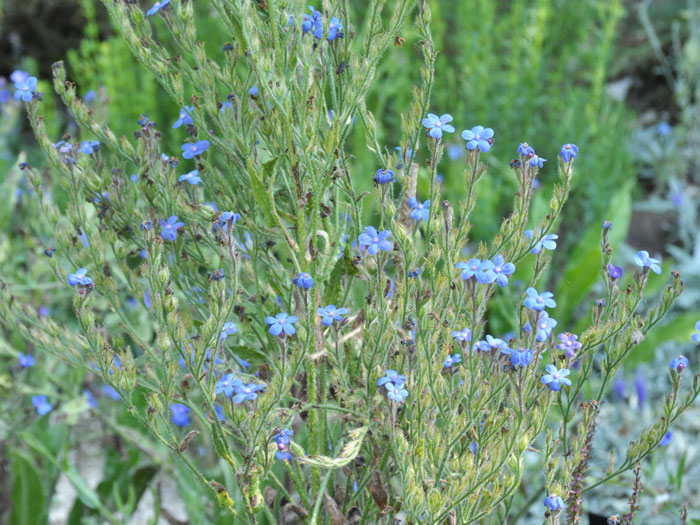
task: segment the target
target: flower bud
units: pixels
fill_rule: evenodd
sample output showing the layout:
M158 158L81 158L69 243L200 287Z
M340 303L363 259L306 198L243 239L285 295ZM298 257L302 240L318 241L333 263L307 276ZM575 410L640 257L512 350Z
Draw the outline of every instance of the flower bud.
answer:
M158 279L161 284L164 285L169 281L169 269L165 266L160 269L160 270L158 274Z

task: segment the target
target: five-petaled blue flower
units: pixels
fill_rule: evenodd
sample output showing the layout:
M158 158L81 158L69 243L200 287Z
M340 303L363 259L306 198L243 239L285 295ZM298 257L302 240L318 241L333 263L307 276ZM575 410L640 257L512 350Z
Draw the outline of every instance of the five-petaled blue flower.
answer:
M230 335L238 332L236 323L229 321L224 324L220 333L219 341L224 340Z
M14 99L18 101L21 99L25 102L29 102L33 99L33 94L37 86L37 78L32 76L22 79L15 82L15 88Z
M398 372L392 369L388 369L383 377L377 381L377 385L380 386L384 385L390 382L398 384L402 384L406 382L406 376L398 374Z
M87 268L80 268L73 274L68 274L67 277L68 284L72 286L78 285L85 286L89 286L93 284L92 279L87 276Z
M296 277L291 281L300 288L309 289L313 287L314 283L312 276L309 273L303 272Z
M682 355L679 355L670 362L670 368L674 370L679 373L683 371L687 367L689 363L688 358Z
M616 266L612 264L608 264L607 268L608 272L609 275L612 280L616 280L622 277L623 273L623 269L620 267Z
M537 311L541 311L545 309L545 307L552 308L556 307L556 303L553 298L553 294L550 292L539 293L535 288L529 287L526 291L527 296L524 302L525 307Z
M207 151L210 145L209 141L205 140L201 140L194 143L185 143L181 145L182 154L183 158L188 159L198 156Z
M538 240L535 245L529 252L533 254L538 254L544 249L552 250L556 249L557 245L555 241L559 238L557 234L547 234ZM529 239L533 239L534 235L534 230L526 230L524 233L525 237Z
M391 232L386 230L379 232L372 226L367 226L364 232L359 235L358 239L361 251L366 249L369 255L374 255L380 251L390 251L393 246L390 240Z
M336 306L331 304L325 307L318 308L317 312L320 317L321 315L321 324L324 326L330 326L334 321L341 322L344 320L343 315L349 313L349 308L336 308Z
M260 385L251 383L246 385L242 383L235 385L235 392L236 394L233 398L233 402L237 404L242 402L246 400L251 401L255 400L258 396L258 392L264 389L264 385Z
M481 152L487 152L490 150L494 134L494 130L490 128L485 128L482 126L476 126L469 130L464 130L461 135L466 142L466 149L470 150L474 150L478 148Z
M445 368L449 368L456 364L460 363L461 361L461 354L456 354L452 355L449 355L445 360L443 364L444 369Z
M337 17L332 17L328 25L328 34L327 38L329 42L331 42L338 38L344 38L343 28L344 30L343 25Z
M492 282L496 279L496 275L493 271L494 264L488 260L482 260L477 258L473 258L466 262L457 262L455 267L461 270L461 279L466 280L475 277L477 281L483 284L485 283Z
M158 0L160 1L156 1L154 5L146 12L146 16L151 16L159 11L169 5L170 1L171 0Z
M53 405L47 401L47 397L44 395L38 395L36 396L32 396L31 401L32 405L35 407L37 414L42 415L47 414L53 410Z
M413 220L420 221L429 221L430 201L429 199L422 203L412 197L408 199L408 204L412 209L410 216Z
M223 393L226 397L230 398L233 394L235 389L237 385L242 385L242 381L233 374L229 373L222 376L222 378L216 382L215 387L215 393L218 395Z
M184 427L190 425L190 419L189 415L190 409L189 407L180 403L176 403L169 406L172 413L172 422L177 426Z
M557 321L554 319L549 317L549 315L546 311L542 311L538 316L536 327L536 340L542 342L548 339L553 329L557 325Z
M467 326L461 330L457 331L451 331L451 335L456 341L461 342L467 342L471 340L472 332Z
M492 270L496 277L496 281L500 287L504 287L508 285L509 278L515 271L515 265L511 262L505 262L503 255L499 254L493 258L493 262L494 266Z
M449 114L445 114L438 116L432 113L428 113L427 117L422 120L422 125L429 130L428 133L432 138L438 139L442 138L443 132L454 133L455 127L449 124L454 118Z
M384 384L387 392L387 397L397 402L397 403L401 403L405 400L408 395L408 391L403 387L403 383L397 384L389 382L389 383Z
M692 341L696 343L700 344L700 321L696 321L695 327L696 333L691 336Z
M298 321L298 317L282 312L273 317L268 315L265 319L265 323L269 325L269 333L274 336L281 336L281 337L294 335L296 331L294 324Z
M502 350L508 346L505 341L499 338L494 337L488 334L486 336L486 342L488 349L483 348L482 351L486 350L489 351L494 350L492 351Z
M27 368L33 366L35 362L35 358L31 354L27 354L25 355L24 353L20 352L18 358L18 363L21 368Z
M535 150L530 146L529 146L527 142L524 142L519 145L517 152L523 156L527 156L526 157L535 155Z
M565 368L558 370L556 366L552 364L548 364L546 367L547 374L544 374L541 379L541 382L546 385L553 391L558 391L561 389L562 385L571 386L572 384L571 380L566 377L570 375L570 370Z
M577 157L578 147L574 144L564 144L561 149L560 154L564 162L569 162Z
M542 158L537 155L534 155L530 158L529 163L531 167L533 167L542 168L547 159Z
M374 180L376 184L386 184L391 182L395 182L395 178L394 173L391 169L381 168L375 172Z
M96 140L92 141L82 141L77 151L90 155L95 151L99 150L100 142Z
M167 221L160 219L161 231L161 237L166 240L171 241L175 241L177 237L177 230L185 225L183 222L178 222L178 217L174 215L168 218Z
M662 270L660 266L660 261L656 259L649 257L649 253L645 250L637 252L634 258L635 263L639 266L645 268L649 268L657 274L661 274Z
M544 499L544 506L554 511L565 508L565 505L563 500L561 497L554 494L551 494Z
M192 118L189 114L193 112L193 106L186 106L180 110L178 118L172 127L174 128L178 128L184 124L188 126L194 123Z
M196 185L203 180L199 176L199 171L195 169L190 172L186 174L181 175L178 179L179 182L187 181L192 185Z
M257 85L254 85L248 90L248 94L252 97L254 98L258 96L259 94L259 87L258 89Z
M522 347L513 351L511 355L511 364L513 367L518 366L524 367L528 365L532 361L533 357L533 352L530 350Z
M574 357L577 351L582 348L582 342L577 341L578 335L567 332L557 335L560 343L556 345L556 348L561 351L565 351L568 358Z

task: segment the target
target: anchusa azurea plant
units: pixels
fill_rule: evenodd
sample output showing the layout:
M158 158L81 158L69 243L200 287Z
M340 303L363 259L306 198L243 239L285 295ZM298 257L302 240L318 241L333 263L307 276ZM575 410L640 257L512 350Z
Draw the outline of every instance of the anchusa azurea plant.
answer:
M37 356L48 352L103 378L157 443L176 454L237 524L297 518L308 523L380 522L390 515L416 523L500 523L529 509L519 488L523 484L545 504L540 516L555 523L567 509L576 521L583 491L629 471L656 448L675 420L700 391L697 380L685 398L678 394L690 363L679 359L670 372L671 392L657 423L630 445L627 457L608 472L583 476L595 423L595 410L627 356L670 307L684 285L674 275L659 304L645 314L637 312L648 280L657 278L658 261L638 254L635 274L624 289L608 273L612 250L602 250L605 299L590 310L590 325L574 335L556 323L557 301L541 279L556 246L554 229L571 187L578 147L566 145L546 163L529 144L497 145L494 130L429 108L437 52L432 43L426 1L369 2L365 25L354 27L346 2L325 2L320 10L295 2L210 1L232 34L222 63L214 63L197 33L191 1L159 2L146 13L133 3L105 0L108 11L134 53L182 111L162 128L143 116L133 138L119 137L95 122L60 63L54 64L54 86L86 137L57 149L45 129L37 96L25 102L38 142L71 198L64 207L52 202L37 170L25 168L45 213L56 224L53 255L42 260L73 295L77 329L36 316L5 290L0 317L16 326ZM402 118L400 163L392 145L380 145L374 117L364 102L380 58L413 15L423 64L413 103ZM512 209L493 240L476 244L470 238L471 221L479 221L477 191L486 174L485 156L516 157L510 173L518 187ZM437 170L446 146L443 139L464 124L464 202L452 202L442 193ZM558 177L546 216L530 216L534 180L541 169L557 169ZM355 173L347 139L354 126L363 127L377 170ZM497 302L506 313L511 334L494 333L488 308ZM176 133L183 140L179 158L160 149L161 133ZM140 318L123 315L126 297L139 298ZM165 49L156 36L161 31L171 31L178 49ZM221 461L205 463L192 451L206 446ZM358 195L354 182L362 177L374 191ZM529 453L538 467L526 476L525 458ZM49 411L46 399L31 400L37 411Z

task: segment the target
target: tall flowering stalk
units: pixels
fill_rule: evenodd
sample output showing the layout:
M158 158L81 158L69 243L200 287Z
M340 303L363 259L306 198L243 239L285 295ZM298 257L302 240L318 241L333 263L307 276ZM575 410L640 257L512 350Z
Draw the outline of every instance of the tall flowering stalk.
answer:
M527 507L517 489L536 478L535 496L544 496L545 518L557 524L568 500L579 509L581 492L624 473L654 450L670 425L700 392L697 379L684 400L678 396L685 361L673 369L673 388L659 422L631 446L624 464L607 476L583 486L596 416L585 383L602 399L626 357L670 307L684 286L675 275L658 306L643 314L638 311L646 284L662 268L649 254L637 257L640 267L625 290L604 270L605 296L592 308L589 327L578 334L555 334L556 299L541 282L556 244L555 226L570 192L578 148L570 143L549 163L529 145L497 145L495 131L429 107L437 53L430 34L430 7L425 1L369 2L364 23L356 27L345 2L325 2L321 10L293 1L250 2L211 0L232 38L230 43L207 42L197 31L191 1L159 2L145 13L132 3L105 0L109 13L136 57L181 109L166 130L182 138L181 159L161 150L159 126L143 115L132 138L119 137L92 117L60 63L54 64L54 85L88 142L55 144L45 131L40 99L22 86L30 121L50 165L71 198L63 208L51 201L37 169L25 167L46 217L55 224L55 249L45 262L73 293L78 329L37 317L4 288L0 318L14 324L36 351L54 353L85 373L100 375L154 439L179 457L237 524L292 515L316 524L321 518L378 521L398 512L423 523L473 523L523 515ZM414 14L422 65L411 108L402 116L400 156L383 144L365 99L382 56L390 46L403 44L402 29ZM516 151L511 167L518 191L495 239L477 244L470 236L472 221L478 221L478 187L487 178L487 157ZM447 135L464 125L464 201L452 203L442 191L438 170ZM547 215L530 216L537 173L559 167ZM378 164L370 173L357 173L347 138L360 125ZM499 302L512 334L494 334L488 307ZM209 447L221 461L209 466L190 453L189 443ZM535 477L527 473L523 457L536 444L543 449ZM141 298L141 316L129 316L123 307L128 297ZM166 49L155 35L169 30L176 48ZM603 238L602 266L608 268L614 255ZM358 194L354 182L363 177L375 192ZM221 46L224 59L217 64L208 53L212 45ZM47 411L49 399L35 403Z

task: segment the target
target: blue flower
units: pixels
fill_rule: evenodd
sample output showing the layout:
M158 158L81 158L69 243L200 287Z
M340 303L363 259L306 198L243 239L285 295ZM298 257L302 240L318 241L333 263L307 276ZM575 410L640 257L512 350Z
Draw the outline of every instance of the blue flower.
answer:
M471 340L472 332L467 326L461 330L457 331L451 331L451 335L456 341L461 342L467 342Z
M53 409L53 405L47 401L47 397L44 395L38 395L36 396L32 396L31 401L32 404L35 408L38 415L44 415L50 413Z
M429 219L430 204L431 200L427 200L423 203L421 203L416 199L412 197L408 199L408 204L412 209L410 216L413 220L420 221L428 221Z
M30 74L24 71L20 70L16 70L11 73L9 78L11 82L15 83L19 82L23 82L27 80L30 76Z
M269 325L269 333L274 336L290 336L295 334L296 330L294 325L299 319L295 316L290 316L283 312L273 317L268 315L265 319L265 323Z
M168 218L167 221L160 219L161 231L161 237L166 240L171 241L175 241L177 237L177 230L185 225L183 222L178 222L178 217L174 215Z
M692 341L696 343L700 344L700 321L696 321L695 327L696 333L691 336Z
M553 494L548 496L544 500L544 506L554 511L565 508L564 500L559 496Z
M511 355L511 364L513 367L518 366L524 367L528 365L533 359L533 352L530 350L522 347L513 351Z
M170 2L170 0L158 0L160 1L156 1L154 5L146 12L146 16L151 16L167 6Z
M395 384L390 382L385 384L385 386L387 393L387 397L397 402L397 403L401 403L405 400L408 395L408 391L404 388L403 389L403 384Z
M343 315L349 313L349 309L345 308L336 308L336 306L331 304L325 307L318 308L317 313L322 318L321 323L324 326L330 326L334 321L341 322L344 320Z
M545 309L545 307L552 308L556 307L556 303L553 298L553 294L550 292L539 293L535 288L529 287L526 291L527 296L524 302L525 307L537 311L541 311Z
M484 350L489 351L494 350L492 351L502 350L507 347L507 343L503 340L499 338L496 338L492 336L487 334L486 337L486 345L489 347Z
M177 426L184 427L190 425L190 419L189 415L190 409L189 407L181 403L178 403L170 405L170 409L172 413L172 422Z
M32 100L34 91L36 90L37 84L37 77L30 76L25 79L17 80L14 85L16 90L14 94L14 99L17 101L22 100L25 102L29 102Z
M259 385L251 383L247 385L241 383L234 386L236 395L233 398L233 402L236 404L240 403L246 400L253 401L258 397L258 392L264 389L264 385Z
M536 333L536 340L541 342L547 340L551 334L552 330L557 325L557 321L554 319L549 317L549 315L546 311L542 311L539 315L537 320Z
M383 377L378 380L377 383L378 386L381 386L391 382L396 384L401 385L406 382L406 378L404 375L400 375L396 370L388 369Z
M578 147L574 144L564 144L561 149L560 154L564 162L569 162L577 157Z
M179 182L187 181L192 185L196 185L203 180L199 176L199 171L195 169L190 172L186 174L181 175L178 179Z
M541 169L542 168L544 163L547 159L537 156L539 155L535 155L531 157L529 162L530 166L539 168Z
M449 355L445 360L443 364L444 369L445 368L449 368L453 366L455 364L457 364L461 362L461 354L455 354L453 355Z
M72 286L78 285L85 286L89 286L93 284L92 279L87 276L87 268L80 268L73 274L68 274L67 277L68 284Z
M77 151L90 155L95 151L99 150L100 142L96 140L92 141L82 141Z
M530 251L530 253L535 254L539 254L543 249L554 250L557 245L555 240L559 238L557 234L547 234L537 241L534 247ZM524 233L527 239L532 239L534 236L534 230L526 230Z
M216 416L219 421L225 421L225 413L223 407L218 404L214 406L215 414Z
M608 272L609 275L612 280L616 280L622 277L623 273L623 269L621 267L615 266L612 264L608 264L607 268Z
M302 24L302 30L304 34L312 30L315 37L318 39L322 38L323 34L323 28L322 15L320 11L316 11L313 7L309 6L309 10L311 11L311 15L303 15Z
M647 392L646 382L644 373L641 367L637 369L634 381L634 385L636 390L638 401L640 407L644 404L648 397Z
M570 374L570 370L565 368L558 370L556 366L552 364L548 364L546 367L547 374L543 375L540 381L553 391L559 391L562 385L571 386L572 382L567 376Z
M482 126L476 126L469 130L464 130L461 135L466 142L466 149L470 150L474 150L478 148L481 152L487 152L491 149L492 139L494 135L494 130L490 128L485 128Z
M662 438L659 443L660 446L668 446L670 443L672 439L672 431L668 431Z
M661 274L662 272L660 265L659 267L660 261L649 257L649 253L645 250L637 252L634 258L635 263L639 266L645 268L649 268L657 274Z
M526 157L535 155L535 150L530 146L529 146L527 142L524 142L519 145L517 152L523 156L527 156Z
M364 232L357 236L361 251L366 249L369 255L374 255L380 251L390 251L393 246L389 239L391 236L391 231L386 230L379 232L372 226L367 226Z
M294 433L288 429L284 429L274 436L274 439L277 445L278 449L275 455L277 459L284 461L289 461L293 458L287 451L286 453L287 447L290 443L290 438Z
M395 182L395 178L394 173L391 169L381 168L376 171L374 178L374 182L377 184L386 184L391 182Z
M237 213L230 211L226 211L221 214L217 223L216 223L219 228L228 227L232 227L237 221L241 219L241 215Z
M671 126L667 123L667 122L663 121L657 125L657 130L656 128L657 133L661 136L667 136L671 134L673 130Z
M429 130L428 133L432 138L438 139L442 138L443 132L454 133L455 129L452 125L447 124L453 120L452 116L448 114L444 114L440 116L430 113L428 113L427 117L422 120L422 125Z
M679 373L683 371L687 367L689 363L688 358L682 355L679 355L670 362L670 368L674 370Z
M24 353L20 352L18 358L18 363L21 368L28 368L34 365L35 363L35 359L32 354L27 354L25 355Z
M258 85L254 85L248 90L248 94L252 97L254 98L258 96L259 94L259 90L257 86Z
M242 385L242 381L233 374L229 373L222 376L222 378L216 382L215 387L215 392L218 396L223 393L228 398L232 397L234 391L237 386Z
M329 42L333 41L337 38L344 38L343 28L344 29L342 24L337 17L332 17L328 25L328 34L327 38Z
M228 321L224 324L220 334L219 341L225 340L229 335L232 335L238 331L236 323Z
M193 120L190 115L193 111L193 106L186 106L180 110L178 118L172 127L174 128L178 128L184 124L188 126L194 124Z
M467 280L475 276L477 280L485 278L483 276L479 276L480 273L484 273L485 270L483 268L484 262L488 262L493 268L493 263L487 260L483 261L477 258L473 258L466 262L460 262L456 263L456 268L461 269L461 279ZM494 278L495 280L495 273Z
M121 398L120 394L111 386L106 384L101 387L101 392L105 395L116 401L121 399Z
M582 348L582 343L578 341L577 342L578 336L567 332L557 335L560 343L556 345L556 348L561 351L565 351L568 358L574 357L577 351Z
M605 220L602 223L602 229L605 230L611 230L612 226L612 225L611 221Z
M188 159L198 156L207 151L210 145L209 141L205 140L201 140L194 143L185 143L181 145L182 154L183 158Z
M300 288L309 289L313 287L314 283L312 276L309 273L303 272L296 277L291 281Z
M515 272L516 266L511 262L505 262L503 255L499 254L493 258L494 269L493 267L492 271L496 276L496 281L500 287L504 287L508 285L509 277Z
M447 153L448 157L452 160L456 160L463 156L463 148L457 144L451 144L447 149Z

